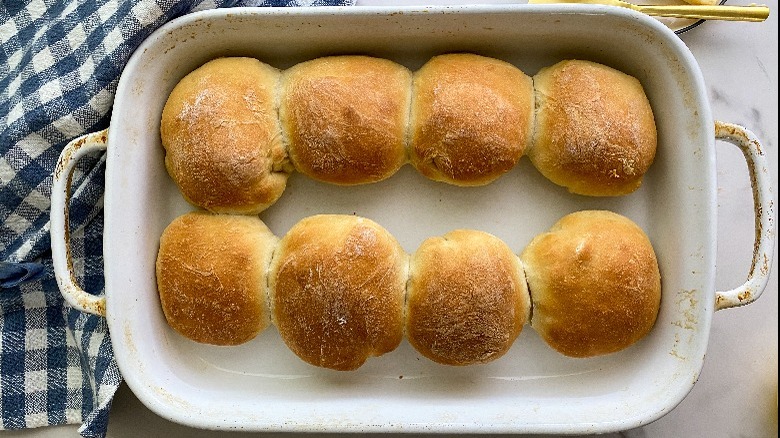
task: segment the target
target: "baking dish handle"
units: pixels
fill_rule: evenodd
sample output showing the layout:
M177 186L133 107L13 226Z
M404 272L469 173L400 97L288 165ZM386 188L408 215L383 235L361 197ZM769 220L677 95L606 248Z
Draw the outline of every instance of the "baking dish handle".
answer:
M716 139L728 141L741 149L746 160L753 193L755 217L755 241L752 261L747 280L740 286L731 290L722 292L716 291L715 311L748 304L759 298L767 285L771 267L776 236L774 203L768 163L761 144L754 133L742 126L716 121L715 126L715 135Z
M105 150L107 146L108 129L87 134L77 138L68 143L60 155L54 170L51 203L50 229L54 272L61 293L68 304L81 311L105 317L105 297L90 294L79 287L74 273L70 249L69 206L71 182L74 168L79 159L88 153Z

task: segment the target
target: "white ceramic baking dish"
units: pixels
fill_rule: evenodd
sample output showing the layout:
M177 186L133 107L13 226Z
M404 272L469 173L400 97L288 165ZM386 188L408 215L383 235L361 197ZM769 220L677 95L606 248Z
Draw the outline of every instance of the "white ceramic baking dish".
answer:
M623 430L648 423L673 409L694 386L703 363L713 312L756 300L766 284L774 240L774 213L765 157L756 138L742 127L713 122L700 71L692 55L670 30L652 18L621 9L571 5L537 6L518 5L420 8L315 8L218 10L193 14L167 24L146 40L129 61L118 86L110 131L91 134L73 142L64 150L57 168L52 201L52 235L56 274L66 300L76 307L106 315L119 368L131 389L148 408L173 421L204 428L279 431L332 431L590 433ZM320 213L358 214L376 220L396 236L407 251L412 253L424 238L464 227L493 232L519 253L529 241L567 213L584 209L611 209L632 218L646 230L657 250L663 279L662 309L650 336L623 352L590 359L567 359L549 348L532 329L526 328L507 355L491 364L457 368L438 365L419 356L405 340L395 352L370 360L358 371L343 373L308 366L288 350L273 327L239 348L193 344L167 326L158 301L154 269L160 233L172 219L190 209L165 171L159 135L160 114L167 95L180 78L209 59L225 55L251 55L282 69L321 55L356 53L391 58L415 70L434 54L464 50L507 60L530 74L563 58L585 58L610 65L641 79L654 109L660 138L657 158L639 191L626 197L603 199L574 196L543 178L524 158L517 167L488 187L460 188L428 181L408 166L384 182L351 188L335 187L293 174L281 201L260 215L279 237L302 217ZM715 292L716 200L715 137L729 139L745 151L756 202L756 249L749 279L743 286L728 292ZM77 288L67 255L67 192L73 165L81 154L106 147L108 142L105 205L105 298L90 295Z

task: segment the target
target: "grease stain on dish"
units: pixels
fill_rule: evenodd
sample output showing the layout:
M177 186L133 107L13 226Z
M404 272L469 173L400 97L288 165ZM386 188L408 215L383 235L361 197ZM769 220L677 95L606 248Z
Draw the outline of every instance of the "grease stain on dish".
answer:
M683 356L678 352L678 348L680 343L680 338L679 333L675 333L674 336L674 344L672 349L669 353L670 355L675 357L683 361L687 359L685 356Z
M681 318L672 322L671 324L687 330L695 330L698 323L695 313L697 308L698 300L695 298L699 292L695 289L690 290L682 290L677 294L676 303L678 310L678 314Z

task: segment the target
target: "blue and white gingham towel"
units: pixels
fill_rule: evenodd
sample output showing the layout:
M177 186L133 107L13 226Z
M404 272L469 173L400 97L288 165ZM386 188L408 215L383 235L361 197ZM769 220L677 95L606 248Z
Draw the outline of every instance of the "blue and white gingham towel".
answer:
M51 425L83 423L80 431L83 436L105 436L111 400L121 380L103 318L78 312L64 304L54 278L50 254L49 216L52 174L57 158L68 140L107 127L118 77L130 55L146 37L165 22L192 11L216 7L263 6L350 5L355 0L143 0L130 2L118 0L0 0L0 429L18 429ZM81 160L74 175L74 192L70 212L72 234L71 249L79 284L86 290L99 295L104 290L102 256L104 156Z

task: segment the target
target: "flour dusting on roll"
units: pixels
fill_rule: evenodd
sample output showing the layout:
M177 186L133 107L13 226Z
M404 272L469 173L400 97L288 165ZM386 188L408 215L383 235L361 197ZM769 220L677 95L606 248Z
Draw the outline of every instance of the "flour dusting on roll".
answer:
M406 161L406 147L405 142L411 86L411 72L405 67L389 60L365 56L334 56L318 58L298 64L283 73L280 115L291 159L298 171L316 180L343 185L365 184L383 180L393 175Z
M435 56L414 74L413 93L410 127L410 160L420 173L433 180L461 186L478 186L490 183L514 167L532 139L534 98L532 80L520 70L507 62L474 54L458 53Z
M276 95L280 74L278 70L255 59L234 57L216 59L206 63L183 78L172 91L163 110L161 124L161 140L166 152L165 160L166 168L186 199L192 204L216 213L255 214L273 204L283 193L291 169L282 143L277 111Z
M534 78L537 111L534 143L527 153L532 163L546 178L576 194L592 196L616 196L628 194L638 189L646 172L654 161L657 144L657 131L652 110L641 83L635 78L612 68L589 61L567 60L541 70Z
M411 258L405 327L408 340L422 355L438 363L461 366L489 362L499 358L509 350L529 317L530 300L522 267L519 259L506 244L496 237L480 231L468 230L457 230L440 237L426 239Z
M163 312L170 326L184 336L197 342L224 346L242 344L252 339L270 324L270 315L267 301L266 272L278 240L258 217L217 215L194 211L176 219L163 231L156 263L157 284Z
M338 370L353 370L358 368L370 357L379 356L395 349L401 341L403 334L403 315L404 297L408 271L408 256L390 233L371 220L354 216L340 215L318 215L302 219L282 238L273 259L270 270L271 309L273 321L287 346L304 361L312 365Z
M533 304L531 325L551 347L567 356L586 357L608 354L622 350L634 344L650 332L658 315L661 297L660 273L655 253L650 241L641 228L628 218L608 211L581 211L564 216L549 231L534 238L521 255Z

